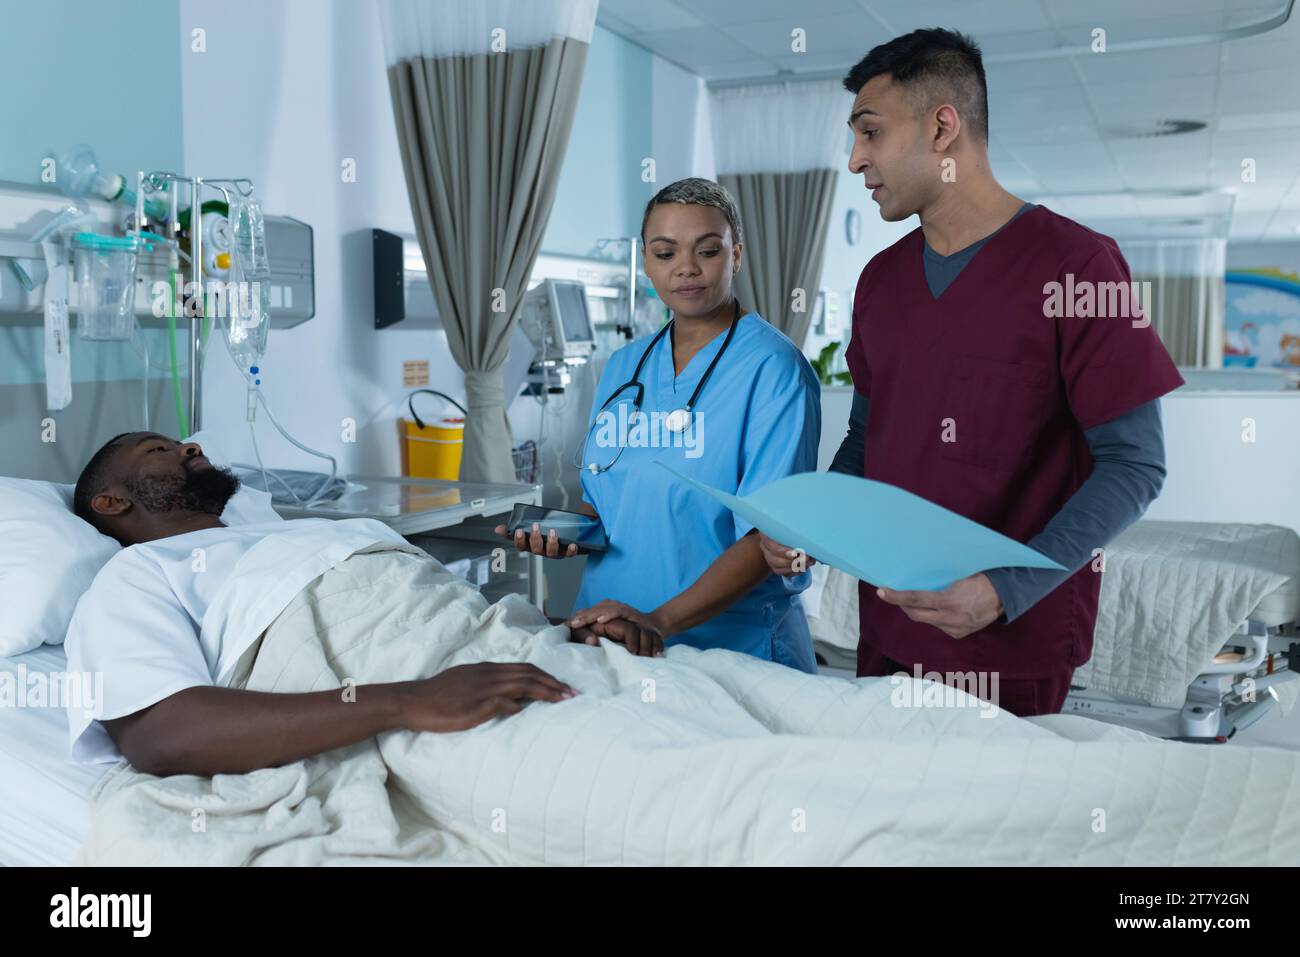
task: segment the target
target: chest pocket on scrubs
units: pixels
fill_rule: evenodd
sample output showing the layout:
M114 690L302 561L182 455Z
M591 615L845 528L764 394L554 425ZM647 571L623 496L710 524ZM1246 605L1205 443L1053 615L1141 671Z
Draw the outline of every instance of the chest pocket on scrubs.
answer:
M942 418L953 420L955 441L942 441L946 434L941 425L941 455L944 459L1002 471L1015 471L1028 460L1056 404L1055 381L1051 372L1045 368L984 357L967 355L955 357L942 411Z

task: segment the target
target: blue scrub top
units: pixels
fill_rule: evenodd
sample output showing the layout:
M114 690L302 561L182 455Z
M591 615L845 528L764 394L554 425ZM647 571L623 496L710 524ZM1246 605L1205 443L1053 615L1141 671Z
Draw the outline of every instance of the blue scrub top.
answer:
M677 435L662 427L663 415L684 406L726 337L726 329L703 347L677 377L668 334L655 346L639 376L644 388L643 417L631 413L632 389L619 396L583 449L583 463L609 463L623 440L623 452L609 471L581 473L584 496L600 517L610 544L607 553L589 555L575 609L583 609L610 598L648 613L686 589L725 551L753 527L712 498L692 488L654 462L663 461L684 474L732 494L745 495L788 475L815 470L820 436L820 385L807 360L790 340L752 311L739 318L734 336L697 401L689 430ZM702 648L724 648L816 672L811 639L798 594L809 585L810 572L788 578L771 575L725 612L668 640ZM644 337L613 353L600 379L589 427L615 390L629 381L652 336Z

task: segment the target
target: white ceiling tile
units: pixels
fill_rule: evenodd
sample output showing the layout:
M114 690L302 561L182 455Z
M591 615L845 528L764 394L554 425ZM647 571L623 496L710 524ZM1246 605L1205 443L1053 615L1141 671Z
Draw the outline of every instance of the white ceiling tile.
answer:
M847 0L601 0L600 23L707 79L777 77L781 72L826 74L846 70L874 45L919 26L947 26L973 34L985 50L992 130L990 161L1001 182L1020 195L1223 187L1235 189L1241 199L1233 235L1287 232L1292 240L1300 211L1300 13L1284 27L1261 36L1226 42L1125 52L1115 46L1134 39L1159 38L1264 18L1280 0ZM1167 137L1102 137L1110 129L1149 128L1168 118L1208 121L1205 132ZM1013 55L1070 45L1087 45L1094 26L1105 28L1112 53L1016 60ZM1123 228L1123 213L1101 211L1094 205L1075 216ZM800 55L789 51L791 28L807 30L808 51ZM1242 185L1240 162L1245 155L1257 161L1258 182ZM1055 208L1065 211L1071 201L1063 197Z
M1293 67L1300 55L1300 29L1288 30L1288 37L1280 38L1272 33L1250 38L1229 41L1223 44L1223 71L1231 73Z
M1073 166L1082 164L1111 163L1111 155L1106 145L1096 140L1092 142L1052 145L1041 143L1017 149L1015 153L1017 158L1034 168L1040 168L1045 165Z
M854 0L771 0L675 0L679 4L711 24L723 26L749 22L785 19L794 14L799 16L810 17L847 13L863 16ZM662 0L647 0L653 4Z
M1220 126L1213 138L1215 151L1238 156L1254 153L1266 153L1273 154L1283 152L1298 154L1297 141L1300 137L1300 128L1232 129L1224 129Z
M710 63L710 75L716 80L722 81L735 80L742 80L758 77L777 79L777 66L769 60L751 55L745 59L733 61ZM701 73L700 69L694 72Z
M1000 114L1009 118L1013 126L1026 122L1039 123L1052 122L1064 114L1073 114L1085 113L1089 108L1080 86L1045 89L1024 89L1000 94L996 99L990 98L990 118Z
M983 45L984 39L1001 34L1018 34L1049 30L1051 26L1037 0L1000 0L995 4L973 4L963 0L927 0L922 3L913 0L893 6L883 18L896 30L902 33L922 27L941 26L974 36ZM881 5L873 0L867 0L867 7L879 13Z
M1059 120L1047 123L1028 123L1021 125L1013 125L999 122L996 112L991 125L1000 142L1010 148L1026 144L1049 143L1080 143L1094 141L1098 138L1097 128L1090 118L1080 118L1072 122L1063 122Z
M1220 110L1225 113L1256 112L1275 110L1289 112L1294 110L1300 98L1300 57L1296 62L1287 68L1231 73L1224 74L1221 80L1219 104Z
M1045 89L1077 85L1078 79L1067 58L1052 58L1052 59L1011 62L994 62L986 64L986 77L990 92L1028 88Z
M801 15L733 25L723 25L720 29L729 36L758 53L767 56L787 56L792 54L792 31L797 28L804 30L806 51L810 54L847 51L852 58L849 62L850 66L875 46L890 39L876 24L860 12L820 17Z
M1062 45L1055 30L998 31L986 30L975 34L980 44L986 63L992 65L1004 57L1012 58L1007 62L1025 62L1014 58L1022 55L1039 53L1045 50L1056 50Z
M1248 189L1241 189L1238 194L1234 210L1242 212L1250 212L1269 211L1277 209L1287 194L1283 189L1272 191L1264 191Z
M1264 2L1231 3L1225 22L1225 26L1236 27L1267 22L1276 18L1286 7L1287 0L1264 0Z
M1148 115L1169 116L1171 111L1165 104L1175 101L1191 103L1194 116L1207 115L1213 104L1218 79L1212 73L1192 76L1174 77L1156 76L1136 84L1131 81L1103 82L1089 82L1085 88L1089 98L1096 107L1133 104L1143 109Z
M702 27L703 21L681 5L670 0L658 0L650 4L643 0L601 0L598 9L598 20L612 14L619 20L630 25L638 33Z
M962 0L864 0L861 5L873 12L900 35L915 29L937 26L972 34L980 41L997 34L1047 30L1049 25L1037 0L1000 0L996 3L974 3Z
M713 62L721 63L754 58L754 52L732 39L713 30L689 29L642 34L638 39L653 51L674 62L700 65L703 69Z
M1199 8L1198 0L1162 0L1167 4L1177 5L1163 16L1151 16L1155 8L1144 4L1133 4L1140 15L1097 24L1106 30L1106 45L1153 41L1162 43L1175 38L1196 39L1205 36L1213 38L1207 46L1217 47L1220 37L1225 30L1225 15L1222 10L1184 9L1184 3Z
M1272 213L1252 212L1234 214L1230 231L1229 238L1249 238L1253 239L1259 237L1273 217Z
M1218 132L1227 134L1242 131L1271 130L1283 130L1289 142L1294 142L1296 134L1300 131L1300 111L1289 112L1247 113L1224 115L1217 119L1216 128Z
M1125 23L1137 20L1148 20L1161 15L1175 21L1184 14L1199 13L1219 13L1224 5L1224 0L1147 0L1139 5L1127 0L1040 0L1049 19L1059 25L1102 26Z
M1179 47L1144 51L1096 53L1074 57L1073 61L1086 83L1124 82L1147 82L1153 79L1218 73L1217 47L1201 45L1193 47Z
M1196 166L1203 166L1205 158L1210 154L1211 140L1203 134L1161 137L1112 139L1106 142L1118 162L1151 162L1172 163L1192 153L1198 154Z
M796 75L801 73L834 74L835 79L847 74L860 55L856 59L841 53L810 53L799 54L791 53L763 58L782 70L793 71Z

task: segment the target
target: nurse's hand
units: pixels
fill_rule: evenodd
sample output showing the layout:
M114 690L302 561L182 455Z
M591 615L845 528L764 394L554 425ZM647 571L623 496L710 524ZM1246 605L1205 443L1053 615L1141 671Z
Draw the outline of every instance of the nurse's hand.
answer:
M1003 614L1002 602L990 579L982 572L957 581L941 591L898 591L878 587L877 594L883 601L899 607L912 620L933 625L955 639L961 639L991 624Z
M504 524L495 527L495 533L507 540L513 542L519 552L528 552L533 554L551 558L573 557L579 554L579 547L571 542L565 550L560 547L557 533L552 529L544 536L539 523L533 523L531 535L525 535L523 529L518 529L512 538Z
M816 563L815 559L798 549L780 543L760 532L760 544L762 554L772 572L783 577L787 577L802 573Z
M665 627L653 617L623 603L611 600L605 600L590 608L575 613L568 622L576 637L581 634L587 644L598 644L593 636L603 637L625 645L632 654L640 656L658 656L663 655Z

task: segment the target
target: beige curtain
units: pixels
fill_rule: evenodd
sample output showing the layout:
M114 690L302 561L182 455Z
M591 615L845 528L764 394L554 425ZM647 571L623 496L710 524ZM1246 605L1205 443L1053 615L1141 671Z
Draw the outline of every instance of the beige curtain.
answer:
M737 278L737 294L745 307L752 307L802 349L813 314L821 273L838 168L844 163L845 125L853 98L835 81L769 83L711 90L709 104L718 179L735 196L742 216L745 245L744 264Z
M817 169L803 172L775 173L721 174L719 180L737 199L744 231L744 265L735 280L736 293L743 306L754 309L802 349L812 317L820 279L837 177L833 169Z
M1221 367L1225 319L1225 284L1222 276L1159 275L1135 273L1132 278L1138 283L1150 283L1149 287L1141 286L1143 297L1149 288L1151 326L1157 333L1176 364L1182 366Z
M498 53L407 57L389 66L388 74L404 171L417 234L452 356L464 371L468 411L460 476L463 481L515 482L502 376L510 337L547 224L576 107L589 44L559 36L544 45Z
M1121 238L1118 242L1145 306L1149 297L1149 312L1152 325L1177 365L1215 369L1221 366L1225 331L1225 305L1226 239L1222 237L1162 239Z

